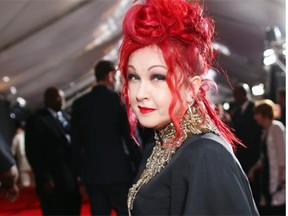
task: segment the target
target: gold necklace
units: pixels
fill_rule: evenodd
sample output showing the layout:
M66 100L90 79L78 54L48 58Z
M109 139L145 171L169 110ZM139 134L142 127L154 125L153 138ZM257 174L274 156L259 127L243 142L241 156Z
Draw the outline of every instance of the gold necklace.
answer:
M129 215L131 216L131 210L133 209L133 205L136 195L143 185L147 184L150 180L166 166L169 162L175 153L177 149L177 147L175 146L167 148L163 148L159 139L155 134L155 143L156 143L154 147L151 155L148 159L146 165L146 167L142 173L138 181L134 184L132 186L129 191L128 196L127 204L128 204Z
M193 107L191 111L190 107L185 114L180 122L181 134L177 139L175 139L176 131L175 127L172 122L162 129L155 132L154 139L155 137L155 145L150 156L147 161L146 166L137 182L129 189L127 204L128 204L128 208L129 216L131 216L131 212L133 209L133 204L136 196L142 186L146 184L153 178L169 163L179 147L183 144L187 137L191 137L192 135L205 133L212 132L218 134L218 131L208 116L205 116L206 120L204 123L198 112L197 107Z

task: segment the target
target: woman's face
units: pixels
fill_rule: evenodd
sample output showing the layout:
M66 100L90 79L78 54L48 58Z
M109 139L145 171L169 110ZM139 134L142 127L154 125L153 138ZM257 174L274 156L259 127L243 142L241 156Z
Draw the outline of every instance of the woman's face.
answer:
M263 120L263 118L261 114L257 113L258 114L254 114L254 118L256 121L258 125L262 126Z
M155 46L151 47L152 46L139 49L132 53L128 62L128 73L127 77L128 81L128 95L131 106L141 125L148 128L154 128L159 129L171 122L171 120L168 111L172 98L170 90L167 84L166 79L168 68L163 58L161 50ZM175 113L180 109L180 105L177 102L175 109Z
M255 113L254 116L254 118L259 125L263 127L268 127L270 122L269 118L264 117L263 115L259 113Z

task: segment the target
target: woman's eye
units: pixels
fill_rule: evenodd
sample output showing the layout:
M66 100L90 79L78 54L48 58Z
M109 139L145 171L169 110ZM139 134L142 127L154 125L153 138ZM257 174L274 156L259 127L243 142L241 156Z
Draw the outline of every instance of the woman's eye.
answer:
M130 73L129 75L128 73L127 79L128 77L128 81L134 81L139 80L139 76L135 75L137 74Z
M165 81L166 80L166 76L161 74L156 74L152 75L152 80L158 80Z

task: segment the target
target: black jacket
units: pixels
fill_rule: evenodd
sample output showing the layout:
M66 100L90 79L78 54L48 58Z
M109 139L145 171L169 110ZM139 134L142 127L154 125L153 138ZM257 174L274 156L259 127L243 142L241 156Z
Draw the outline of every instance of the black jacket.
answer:
M134 161L134 167L137 167L140 162L141 158L140 150L134 142L130 138L126 112L121 103L119 95L105 85L98 85L91 91L74 102L72 108L72 141L74 152L74 161L79 161L76 168L84 183L89 184L131 182L135 174L131 166ZM125 153L125 147L128 151Z
M15 161L11 151L10 147L2 137L1 133L0 132L0 173L9 170L14 164L15 166Z
M228 151L222 139L216 135L212 134L189 137L177 151L171 160L161 172L140 189L135 198L132 215L229 215L258 215L257 209L253 200L249 184L247 179L234 154ZM147 145L148 151L144 153L146 159L151 154L152 146ZM145 159L140 169L144 168L146 162Z
M232 121L232 126L235 130L235 134L246 146L246 148L239 146L236 152L236 155L242 166L244 170L247 174L250 169L257 161L260 155L260 141L262 129L257 123L254 118L254 114L253 110L255 105L251 100L245 110L241 115L241 107L238 107L232 116L231 115Z
M69 134L61 125L53 115L45 108L35 114L27 121L25 137L27 158L30 163L35 175L37 189L41 191L45 183L51 180L55 183L56 190L65 191L73 191L77 185L76 176L73 169L72 162L72 158L71 145L67 136ZM69 122L68 116L64 115L67 119Z
M11 147L14 129L13 126L13 122L11 118L10 117L9 106L8 102L4 101L5 100L0 99L0 172L6 171L10 169L14 164L15 166L15 161L11 151Z

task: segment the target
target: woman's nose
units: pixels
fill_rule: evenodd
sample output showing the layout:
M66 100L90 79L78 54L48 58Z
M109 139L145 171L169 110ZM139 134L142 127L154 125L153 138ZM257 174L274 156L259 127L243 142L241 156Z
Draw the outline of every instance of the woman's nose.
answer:
M137 91L137 96L136 94L137 101L141 101L150 98L148 97L149 93L149 88L147 84L148 83L146 83L142 81L139 84Z

